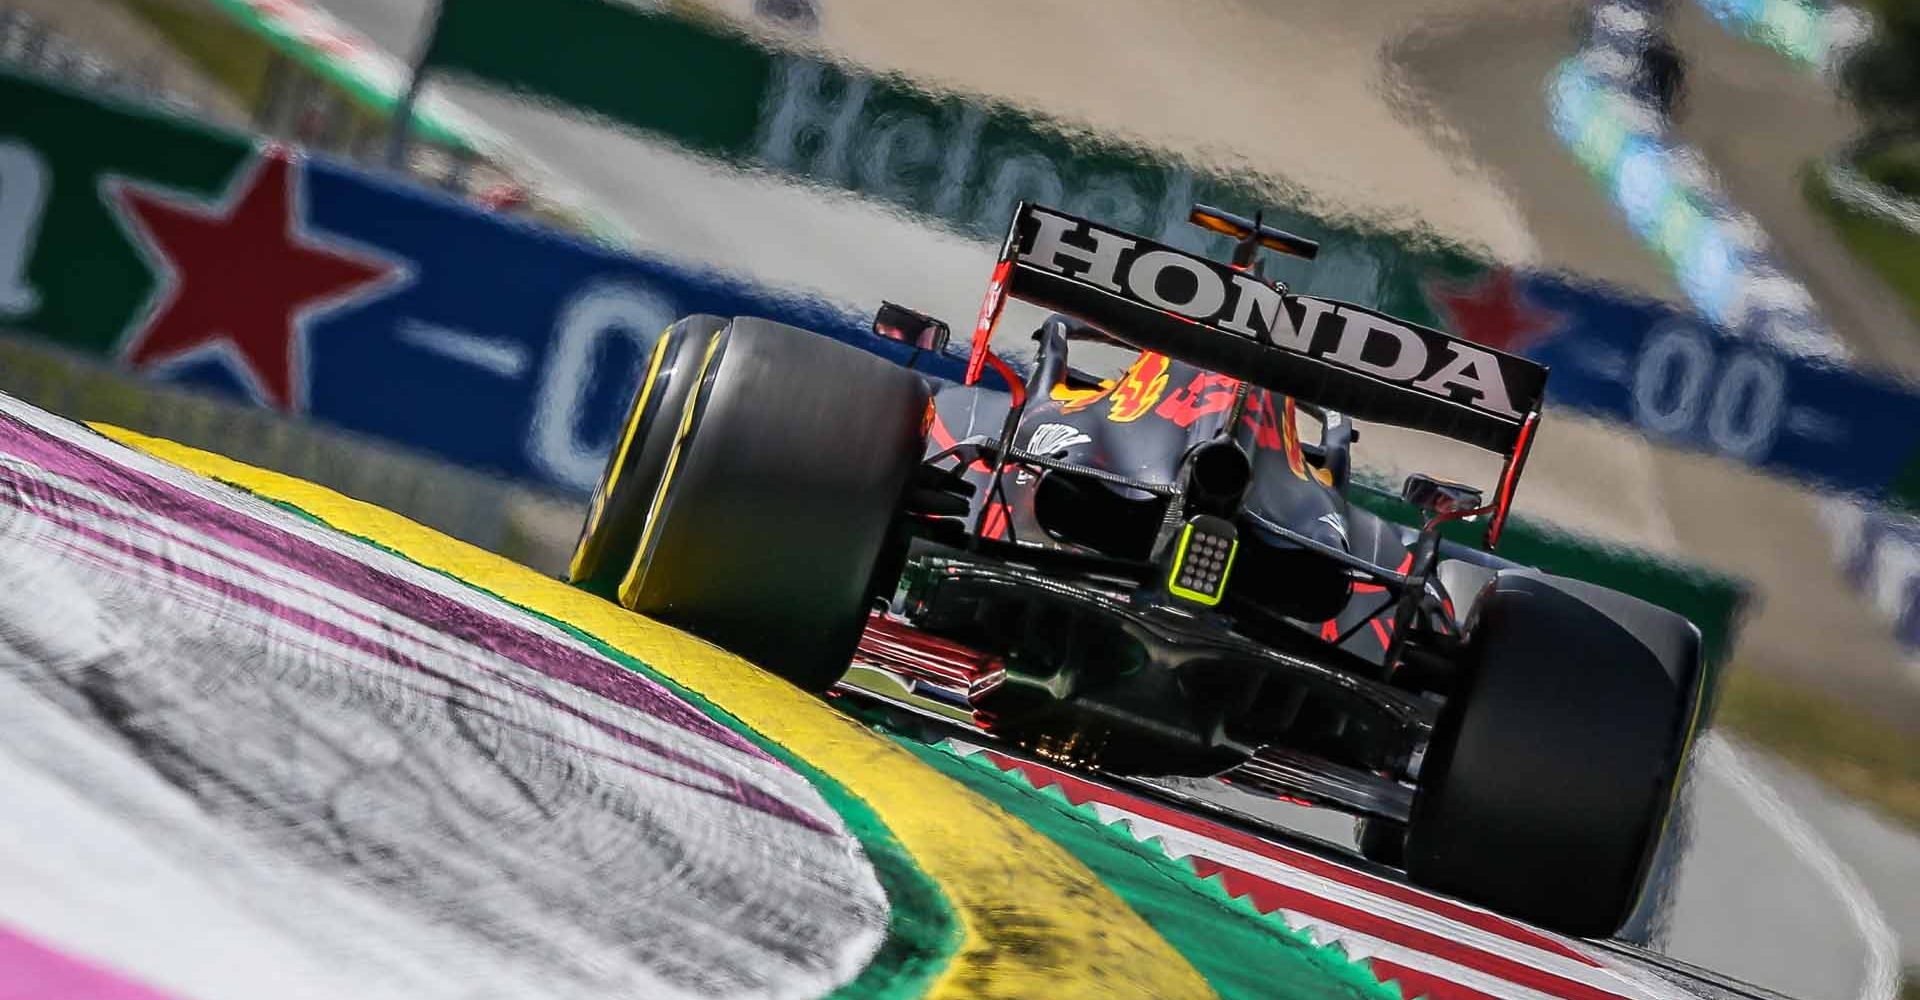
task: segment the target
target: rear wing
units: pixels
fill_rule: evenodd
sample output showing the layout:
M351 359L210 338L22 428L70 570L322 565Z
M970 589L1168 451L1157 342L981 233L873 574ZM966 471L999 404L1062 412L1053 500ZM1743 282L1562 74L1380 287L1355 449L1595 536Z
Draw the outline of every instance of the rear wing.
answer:
M1291 294L1253 273L1024 201L1016 212L982 307L966 377L969 385L978 380L992 331L1009 296L1076 317L1136 349L1162 353L1256 385L1368 420L1428 431L1509 456L1509 473L1516 476L1539 412L1548 369L1534 362L1353 304Z

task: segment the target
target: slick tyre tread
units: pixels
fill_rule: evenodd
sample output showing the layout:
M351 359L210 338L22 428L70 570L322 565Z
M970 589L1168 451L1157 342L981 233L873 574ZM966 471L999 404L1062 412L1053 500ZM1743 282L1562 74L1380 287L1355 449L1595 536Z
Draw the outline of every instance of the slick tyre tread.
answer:
M641 528L639 551L619 589L620 603L715 643L810 691L825 691L844 674L866 620L875 585L875 566L882 561L909 480L922 455L930 389L918 375L858 349L812 333L760 319L737 318L722 332L688 407L662 489Z
M1469 633L1463 689L1444 709L1424 764L1405 847L1406 868L1412 881L1565 933L1593 937L1612 936L1630 915L1664 827L1692 727L1700 676L1698 632L1685 619L1643 602L1574 581L1530 573L1502 573L1479 603Z

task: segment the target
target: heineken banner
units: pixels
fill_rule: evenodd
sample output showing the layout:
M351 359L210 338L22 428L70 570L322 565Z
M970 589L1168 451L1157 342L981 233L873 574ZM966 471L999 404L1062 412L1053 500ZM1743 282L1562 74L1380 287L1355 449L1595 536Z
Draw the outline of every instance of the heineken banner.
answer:
M471 77L560 102L717 158L815 183L844 188L905 208L938 225L990 242L1000 239L1019 199L1029 199L1189 250L1223 250L1226 243L1185 223L1194 201L1246 210L1265 206L1268 223L1308 234L1323 244L1317 262L1275 259L1270 271L1302 292L1365 303L1419 322L1433 320L1419 284L1428 276L1465 274L1478 266L1431 236L1366 231L1286 209L1287 192L1270 178L1217 176L1191 169L1163 152L1129 146L1011 106L934 93L899 78L870 75L808 54L770 49L726 26L617 0L446 0L423 70Z

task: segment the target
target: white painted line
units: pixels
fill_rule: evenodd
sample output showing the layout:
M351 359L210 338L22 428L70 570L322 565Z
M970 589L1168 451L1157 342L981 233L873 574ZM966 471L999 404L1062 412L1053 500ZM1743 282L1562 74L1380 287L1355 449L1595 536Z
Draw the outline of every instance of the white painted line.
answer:
M1356 960L1375 959L1426 974L1501 1000L1557 1000L1552 995L1484 973L1450 961L1344 928L1296 911L1282 909L1275 912L1293 929L1307 932L1317 945L1338 944L1349 957Z
M1858 210L1916 234L1920 234L1920 201L1903 197L1897 192L1869 179L1850 168L1836 164L1828 164L1822 168L1829 191L1840 201Z
M1901 974L1898 938L1856 872L1836 855L1823 838L1745 761L1746 753L1734 741L1718 734L1710 734L1699 742L1694 753L1699 761L1722 775L1745 801L1751 810L1781 837L1795 856L1825 881L1851 917L1868 953L1859 1000L1893 1000L1899 995Z
M1808 406L1793 406L1788 409L1787 428L1792 434L1831 444L1840 444L1846 441L1848 424L1843 418L1832 416Z

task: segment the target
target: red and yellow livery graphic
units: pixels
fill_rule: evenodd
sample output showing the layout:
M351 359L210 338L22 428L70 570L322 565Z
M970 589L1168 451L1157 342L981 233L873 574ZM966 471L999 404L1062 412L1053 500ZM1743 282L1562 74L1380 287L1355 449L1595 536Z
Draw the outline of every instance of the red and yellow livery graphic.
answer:
M1146 351L1139 356L1111 393L1111 405L1108 420L1124 423L1136 420L1150 412L1165 390L1168 380L1169 360L1166 355Z

